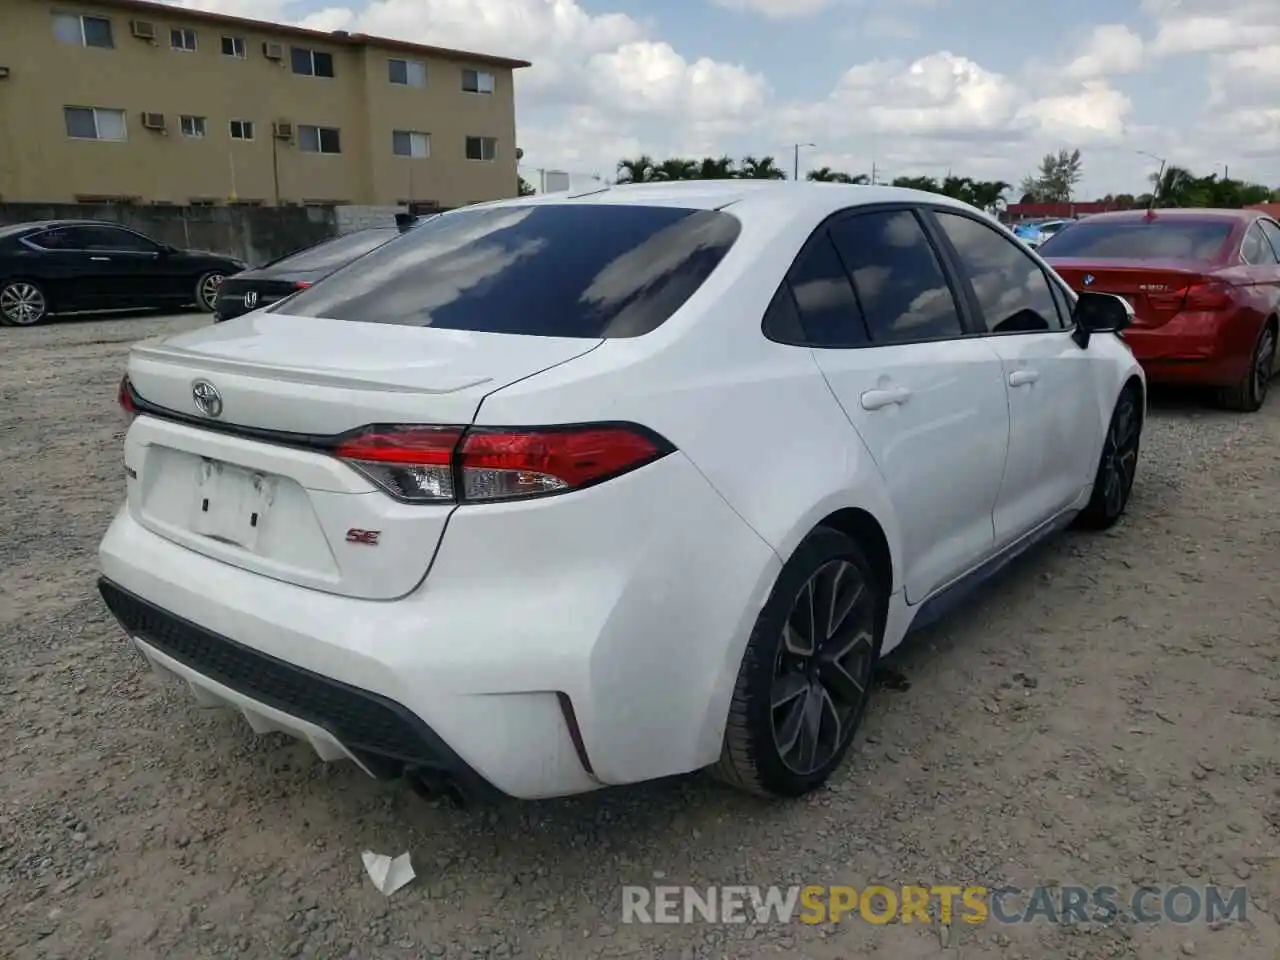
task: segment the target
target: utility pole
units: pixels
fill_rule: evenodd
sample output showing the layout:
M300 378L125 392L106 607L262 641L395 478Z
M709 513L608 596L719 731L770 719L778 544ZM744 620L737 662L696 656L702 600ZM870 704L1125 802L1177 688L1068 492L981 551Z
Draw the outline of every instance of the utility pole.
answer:
M873 160L871 171L870 182L871 185L877 185L878 181L878 170L876 161Z
M799 181L799 155L801 147L815 147L816 145L812 143L798 143L793 145L793 179Z

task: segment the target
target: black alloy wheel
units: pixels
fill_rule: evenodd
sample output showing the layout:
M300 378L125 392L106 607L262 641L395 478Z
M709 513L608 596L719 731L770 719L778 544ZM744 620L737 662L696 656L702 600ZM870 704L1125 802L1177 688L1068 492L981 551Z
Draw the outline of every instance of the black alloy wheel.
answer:
M819 527L803 541L782 571L753 631L739 674L716 775L735 787L766 796L796 797L822 785L839 766L854 737L868 702L882 633L886 594L879 571L875 571L856 542L838 531Z

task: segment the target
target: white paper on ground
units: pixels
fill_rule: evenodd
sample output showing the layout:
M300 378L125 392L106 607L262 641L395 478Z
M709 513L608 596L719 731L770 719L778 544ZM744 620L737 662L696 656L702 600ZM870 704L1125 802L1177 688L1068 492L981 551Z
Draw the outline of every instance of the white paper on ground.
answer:
M410 862L410 854L406 852L394 858L364 850L362 857L366 871L377 889L385 895L390 896L415 878L416 874Z

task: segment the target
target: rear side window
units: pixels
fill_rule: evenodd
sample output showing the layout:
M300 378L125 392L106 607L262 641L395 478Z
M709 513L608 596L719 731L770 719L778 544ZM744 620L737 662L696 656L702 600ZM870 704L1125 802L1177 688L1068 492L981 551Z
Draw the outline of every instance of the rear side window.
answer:
M1280 259L1280 227L1273 221L1264 219L1257 222L1268 240L1278 259Z
M281 310L295 315L459 330L574 338L618 338L645 335L666 321L694 294L722 260L740 234L740 222L728 213L661 206L563 203L459 210L427 221L335 273L281 305Z
M359 231L318 244L270 263L269 267L303 272L335 269L395 238L400 232L396 229L371 229Z
M905 209L858 215L836 222L830 233L846 266L852 272L853 282L872 341L878 345L962 336L963 330L955 301L935 252L915 214Z
M1247 231L1242 244L1241 255L1248 264L1255 265L1277 265L1277 257L1259 224L1254 223Z
M1158 215L1152 220L1097 221L1084 220L1048 239L1039 249L1040 255L1047 258L1135 259L1170 259L1213 260L1218 259L1234 225L1225 221L1182 218L1162 218Z
M823 229L807 246L789 274L788 278L807 344L814 347L831 348L864 346L868 341L866 328L847 272L827 232Z

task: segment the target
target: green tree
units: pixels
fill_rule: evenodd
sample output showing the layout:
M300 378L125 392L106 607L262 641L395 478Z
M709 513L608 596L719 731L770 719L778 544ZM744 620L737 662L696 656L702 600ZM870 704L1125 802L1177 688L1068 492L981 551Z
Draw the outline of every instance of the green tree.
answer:
M655 168L655 162L651 156L644 154L634 158L624 158L618 162L616 170L616 182L622 184L648 182L652 180Z
M518 196L527 196L534 195L536 192L535 188L527 181L522 177L518 177Z
M1079 149L1071 150L1064 148L1055 153L1046 154L1042 159L1036 174L1025 177L1020 183L1019 190L1023 197L1023 202L1070 202L1073 191L1082 178L1082 157Z
M738 167L738 177L744 179L756 179L783 180L787 179L785 172L779 167L772 156L756 157L750 155L743 158Z
M911 189L935 193L942 193L941 187L936 178L925 176L900 176L893 180L892 185L896 187Z
M669 158L656 165L653 171L651 179L655 181L677 181L699 179L699 162L686 158Z
M737 175L735 160L726 155L718 158L704 157L698 166L697 179L708 180L734 179Z
M816 182L831 182L849 184L865 184L869 182L869 178L866 174L850 175L825 166L808 172L806 180Z

